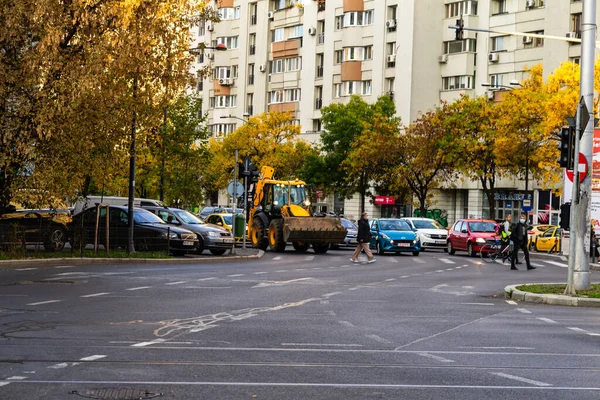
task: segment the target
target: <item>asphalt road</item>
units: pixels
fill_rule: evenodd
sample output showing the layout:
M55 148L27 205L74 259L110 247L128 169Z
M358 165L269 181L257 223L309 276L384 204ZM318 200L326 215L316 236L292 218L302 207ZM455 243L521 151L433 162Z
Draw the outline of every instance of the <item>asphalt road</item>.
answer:
M572 308L506 301L502 292L505 285L529 282L560 282L566 279L566 263L557 259L534 259L535 271L510 271L508 265L482 263L481 259L429 250L417 258L410 255L379 255L375 264L351 264L349 250L331 251L325 255L297 254L291 250L281 254L267 253L261 260L213 264L69 266L0 269L0 399L73 399L86 397L122 399L126 389L144 399L161 392L166 399L504 399L600 399L600 309ZM598 282L598 273L593 272L591 281Z

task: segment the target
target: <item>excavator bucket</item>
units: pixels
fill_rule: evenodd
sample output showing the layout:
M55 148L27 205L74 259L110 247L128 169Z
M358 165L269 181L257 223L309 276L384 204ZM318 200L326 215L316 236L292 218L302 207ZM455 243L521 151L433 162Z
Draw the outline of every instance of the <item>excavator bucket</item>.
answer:
M283 234L285 242L318 243L337 243L342 242L346 236L347 231L343 226L339 218L334 218L326 217L322 218L308 217L290 217L284 219Z

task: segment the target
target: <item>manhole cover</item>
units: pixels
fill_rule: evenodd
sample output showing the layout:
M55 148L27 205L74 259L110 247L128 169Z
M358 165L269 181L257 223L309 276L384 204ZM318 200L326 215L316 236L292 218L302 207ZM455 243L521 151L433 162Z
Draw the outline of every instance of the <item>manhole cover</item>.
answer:
M119 388L102 388L98 389L93 389L80 392L78 391L73 391L69 394L75 394L85 398L96 399L132 400L149 399L164 395L161 393L154 393L141 389Z

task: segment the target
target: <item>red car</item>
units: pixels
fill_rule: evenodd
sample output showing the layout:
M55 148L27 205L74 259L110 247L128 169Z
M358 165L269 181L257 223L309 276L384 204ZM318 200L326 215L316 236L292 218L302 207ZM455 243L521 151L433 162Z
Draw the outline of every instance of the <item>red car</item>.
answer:
M480 248L486 244L494 244L496 240L495 229L496 222L492 220L476 219L458 219L449 231L447 246L448 253L452 255L457 251L467 251L468 255L473 257L479 254Z

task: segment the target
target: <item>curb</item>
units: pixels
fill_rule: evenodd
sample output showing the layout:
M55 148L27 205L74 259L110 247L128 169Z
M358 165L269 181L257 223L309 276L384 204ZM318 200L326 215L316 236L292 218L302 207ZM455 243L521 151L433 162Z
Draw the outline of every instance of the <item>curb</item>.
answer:
M203 258L163 259L125 258L63 258L41 259L9 260L0 260L0 268L9 267L49 266L54 266L71 265L75 266L111 264L129 265L134 264L194 264L211 263L228 262L238 260L253 260L262 258L265 252L259 249L256 255L241 255L210 257Z
M600 308L600 299L574 297L563 295L531 293L519 290L515 288L527 284L516 284L512 285L506 286L504 290L506 297L516 301L527 302L542 304L582 307L595 307ZM563 283L542 283L546 285L559 284L565 284Z
M563 261L568 262L568 255L555 254L551 254L540 252L536 252L530 251L530 258L536 258L534 257L553 259L557 259ZM600 271L600 263L589 263L590 270Z

